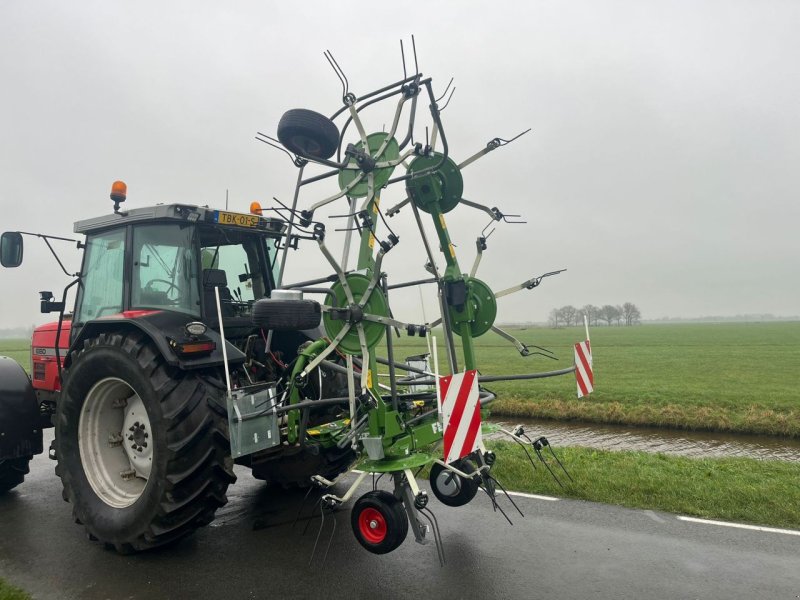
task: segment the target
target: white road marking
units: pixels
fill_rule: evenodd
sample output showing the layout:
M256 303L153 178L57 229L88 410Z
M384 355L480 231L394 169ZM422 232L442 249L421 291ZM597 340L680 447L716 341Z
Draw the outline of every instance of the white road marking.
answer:
M703 524L707 524L720 526L736 528L759 531L773 533L778 533L790 535L800 536L800 531L750 525L744 524L702 519L682 516L678 516L677 519L684 521Z
M514 496L532 499L548 501L557 501L561 498L531 494L519 492L509 491L507 492L510 496Z

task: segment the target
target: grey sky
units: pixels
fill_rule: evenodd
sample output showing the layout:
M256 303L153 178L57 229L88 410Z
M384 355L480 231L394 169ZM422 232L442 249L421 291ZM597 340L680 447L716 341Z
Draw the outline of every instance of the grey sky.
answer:
M341 87L321 54L330 48L344 69L356 95L402 77L398 40L415 34L421 69L441 92L453 75L457 93L442 117L455 160L467 158L495 136L510 137L531 126L534 131L464 170L465 197L526 217L527 225L498 225L478 274L496 291L556 267L570 269L537 289L499 301L501 321L543 320L554 306L636 302L646 318L747 313L800 314L798 170L800 155L800 5L796 2L482 2L330 3L50 2L0 2L0 229L71 235L73 221L111 211L108 191L115 178L128 182L130 207L176 201L221 206L229 188L232 209L246 211L251 200L291 199L296 171L284 155L252 139L257 130L273 133L283 111L301 106L330 114L340 105ZM40 323L52 317L38 314L37 290L60 291L68 282L39 240L27 238L25 265L0 272L0 328ZM402 243L387 256L385 266L393 281L423 277L424 256L407 210L392 220ZM459 207L447 216L465 271L474 258L474 240L488 220L473 209ZM291 280L329 273L316 247L290 257ZM419 294L411 292L392 298L398 318L419 319ZM304 189L301 207L335 192L332 180ZM392 104L370 114L369 127L379 131L393 116ZM389 207L404 197L402 187L386 189L381 205ZM79 254L67 244L59 246L68 265L77 271ZM433 320L433 299L426 294L427 317ZM338 205L322 214L342 213Z

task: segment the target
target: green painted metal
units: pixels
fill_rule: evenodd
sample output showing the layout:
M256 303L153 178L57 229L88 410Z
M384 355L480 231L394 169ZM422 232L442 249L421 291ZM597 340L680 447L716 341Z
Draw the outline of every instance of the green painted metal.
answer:
M384 317L388 316L388 304L382 291L376 286L371 293L363 309L365 313ZM370 278L360 273L350 273L346 277L351 292L356 303L360 302L365 294L370 283ZM383 338L385 331L385 326L381 324L367 321L362 321L367 346L369 350L374 349ZM361 349L358 332L356 326L352 326L350 330L342 339L338 347L345 353L353 355L361 355ZM333 338L345 327L346 321L332 319L329 313L324 313L323 318L323 324L328 337ZM342 282L338 281L330 288L335 300L334 307L347 307L348 303Z
M497 314L497 304L494 294L487 284L476 278L466 277L467 293L467 301L472 307L472 316L469 322L470 333L474 337L478 337L490 330L495 321ZM456 318L456 309L450 307L453 330L456 334L461 335L467 322Z
M293 368L290 381L289 404L296 404L300 402L300 391L297 382L306 365L313 360L316 355L326 348L328 343L325 339L321 339L315 341L303 349L298 356ZM298 427L300 416L300 410L290 410L287 415L287 441L292 444L298 442Z
M419 452L414 452L406 456L387 458L376 461L366 460L357 464L358 469L371 473L388 473L421 467L432 462L436 459L427 453Z
M388 133L379 132L367 135L367 144L370 156L378 162L393 161L399 159L399 143L393 138L389 139L381 153L377 154L388 137ZM395 167L383 167L373 170L373 190L377 191L387 184ZM340 170L338 178L339 185L342 190L352 183L354 179L361 174L361 170L344 168ZM355 197L365 197L369 194L368 177L364 176L362 180L358 183L348 192L348 196ZM355 159L351 158L347 165L357 167ZM355 145L359 150L363 149L363 141Z
M406 188L410 198L420 210L430 213L435 206L439 211L446 213L455 208L460 202L463 191L463 178L457 165L450 157L446 157L441 166L431 173L416 177L411 177L406 183ZM442 155L437 152L429 156L423 156L415 158L408 167L408 173L412 174L420 172L435 165L441 161Z

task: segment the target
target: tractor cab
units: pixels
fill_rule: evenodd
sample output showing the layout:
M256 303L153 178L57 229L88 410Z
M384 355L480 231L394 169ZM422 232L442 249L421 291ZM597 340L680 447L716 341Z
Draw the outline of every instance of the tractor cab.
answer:
M252 329L252 312L255 301L268 295L275 284L276 248L283 226L283 222L252 215L239 214L186 205L160 205L152 208L137 209L75 223L75 232L86 234L85 249L73 320L72 340L88 322L123 314L142 314L138 311L162 311L175 313L218 329L220 314L228 333L235 338L237 332Z

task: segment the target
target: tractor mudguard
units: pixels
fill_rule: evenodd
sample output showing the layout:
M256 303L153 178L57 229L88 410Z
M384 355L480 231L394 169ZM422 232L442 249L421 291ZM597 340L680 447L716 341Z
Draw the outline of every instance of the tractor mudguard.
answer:
M23 367L11 358L0 356L0 460L25 457L41 453L43 449L43 439L38 401L30 380Z
M133 310L91 321L83 325L70 346L70 352L65 361L65 368L69 368L72 352L82 348L85 340L93 338L105 332L122 330L128 328L140 331L151 339L168 365L185 370L213 367L224 365L220 334L209 328L199 340L215 342L214 350L194 357L190 355L181 355L174 349L174 345L193 341L185 331L185 325L198 319L186 314L168 311ZM228 365L235 365L245 361L245 355L231 343L227 342Z

